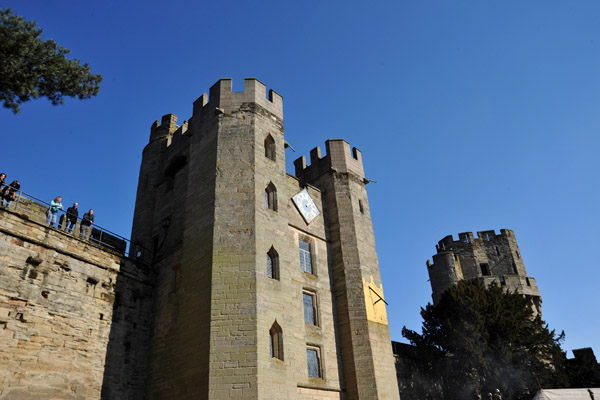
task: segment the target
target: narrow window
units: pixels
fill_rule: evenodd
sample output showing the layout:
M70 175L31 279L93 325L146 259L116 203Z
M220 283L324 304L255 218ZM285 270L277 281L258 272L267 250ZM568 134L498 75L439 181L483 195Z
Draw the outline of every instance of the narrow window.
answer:
M267 277L274 279L279 280L279 265L278 254L272 246L271 248L267 253L266 257L267 269Z
M516 251L517 258L520 259L520 255L519 251Z
M469 237L468 234L465 236L465 241L466 243L470 243L471 242Z
M496 246L495 248L497 256L500 256L499 248Z
M490 241L490 238L488 233L485 233L485 239L486 241Z
M311 378L322 378L321 368L320 353L318 348L312 347L307 347L307 360L308 376Z
M317 326L317 320L316 297L314 293L308 292L303 292L304 316L304 320L305 324L309 324L312 325Z
M513 273L516 275L518 275L518 271L515 263L513 262L512 261L512 265Z
M361 200L357 201L359 202L359 209L362 214L364 214L364 210L362 201Z
M270 337L270 356L279 360L283 361L284 357L283 348L283 339L282 330L276 320L269 331Z
M277 194L275 186L271 183L269 183L269 184L265 190L265 207L274 211L277 211Z
M265 153L265 157L266 157L271 160L275 161L276 159L276 151L275 142L272 136L269 134L265 140L264 143Z
M311 259L311 254L310 243L299 239L299 250L300 262L301 270L308 273L312 274L313 272L312 264Z
M488 276L490 275L489 264L487 264L483 263L485 264L480 264L481 272L483 276Z
M527 286L531 286L531 285L530 281L528 277L526 277L526 282Z

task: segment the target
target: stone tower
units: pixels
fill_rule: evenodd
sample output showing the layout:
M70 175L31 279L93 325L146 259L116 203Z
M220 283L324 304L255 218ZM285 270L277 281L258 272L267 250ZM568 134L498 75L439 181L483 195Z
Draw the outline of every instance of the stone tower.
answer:
M151 126L150 141L143 152L131 240L139 245L137 256L152 264L157 276L147 398L208 399L399 399L383 294L360 152L341 139L327 140L327 156L321 156L319 147L311 151L311 166L307 166L303 157L295 162L296 178L285 171L282 99L257 80L246 78L244 92L232 92L231 79L222 79L194 103L193 114L189 121L177 126L177 117L169 113Z
M455 242L451 234L445 237L436 245L437 254L433 255L433 265L428 259L427 264L433 295L434 302L438 301L443 291L453 284L463 279L480 279L486 286L493 282L511 291L516 291L530 298L532 307L535 313L541 314L541 308L542 300L535 279L527 274L513 230L503 229L499 235L492 231L477 232L477 239L472 232L459 233L459 240Z

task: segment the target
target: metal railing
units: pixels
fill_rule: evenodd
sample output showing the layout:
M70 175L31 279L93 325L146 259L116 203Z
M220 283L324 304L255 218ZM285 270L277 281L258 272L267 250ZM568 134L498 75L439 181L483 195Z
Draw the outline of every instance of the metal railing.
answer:
M65 210L59 209L60 219L64 221L64 226L59 222L57 228L64 233L87 240L98 245L115 251L129 257L142 261L148 261L152 259L150 252L142 246L134 244L128 239L98 225L91 223L89 236L85 237L81 236L81 224L82 218L77 217L77 221L70 232L66 232L67 220L67 214ZM46 224L47 220L47 213L52 205L34 196L17 189L11 188L15 193L15 198L3 209L11 209L17 212L25 213L34 219L40 221ZM0 191L0 197L4 205L4 189L9 187L9 185L2 185ZM57 214L57 223L59 219ZM79 236L75 235L79 232Z

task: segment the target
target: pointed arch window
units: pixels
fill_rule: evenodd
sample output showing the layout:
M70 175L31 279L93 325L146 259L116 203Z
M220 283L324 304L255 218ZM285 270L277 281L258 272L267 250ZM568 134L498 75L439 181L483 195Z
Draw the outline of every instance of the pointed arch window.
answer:
M272 182L266 187L265 192L265 207L274 211L277 211L277 192L275 187Z
M278 254L276 250L272 247L267 253L266 257L267 271L267 277L274 279L279 280L279 263Z
M265 153L265 157L266 157L271 160L276 161L276 148L275 141L271 135L269 134L266 138L264 142Z
M269 331L270 337L270 357L283 361L284 360L283 343L283 337L282 330L277 321L275 321Z

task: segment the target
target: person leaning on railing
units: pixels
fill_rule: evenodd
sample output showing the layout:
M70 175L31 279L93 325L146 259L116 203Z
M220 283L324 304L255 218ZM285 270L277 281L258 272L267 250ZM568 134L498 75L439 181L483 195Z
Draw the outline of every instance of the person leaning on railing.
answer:
M59 209L60 210L62 210L62 203L61 205L62 198L61 196L57 196L52 202L51 200L50 206L47 211L46 213L47 217L47 222L50 226L54 226L56 222L57 217Z
M20 183L16 180L9 184L11 185L5 186L2 190L2 207L8 208L16 197L16 193L20 188Z
M66 217L67 221L66 224L65 231L69 233L72 233L74 229L77 222L78 216L78 207L77 209L78 204L76 201L71 208L70 206L67 210Z
M85 213L81 221L80 226L80 238L86 239L89 237L90 229L90 225L94 222L94 218L93 209L90 209L89 212Z

